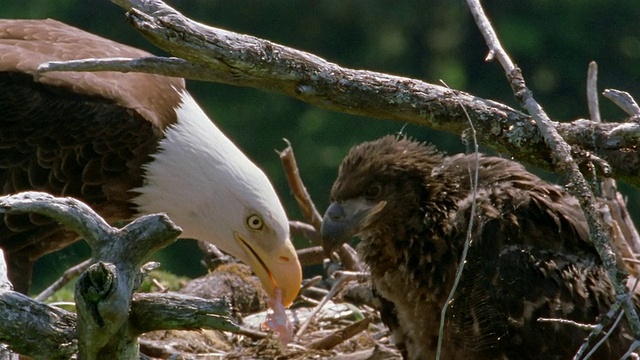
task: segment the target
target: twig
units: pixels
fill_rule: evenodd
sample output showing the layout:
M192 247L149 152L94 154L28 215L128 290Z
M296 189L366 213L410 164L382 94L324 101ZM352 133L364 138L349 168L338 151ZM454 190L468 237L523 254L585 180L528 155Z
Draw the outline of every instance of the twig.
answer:
M305 295L298 295L298 299L302 302L305 302L312 305L313 306L317 306L319 303L319 301Z
M277 151L284 169L289 186L305 217L314 228L316 235L320 233L322 218L305 187L300 175L294 153L290 143L287 139L283 139L287 143L287 147L281 151ZM341 262L347 270L361 271L365 268L360 262L356 252L347 244L342 244L337 252ZM318 239L317 236L311 239Z
M364 272L365 267L360 260L358 255L356 251L350 245L346 244L342 244L337 251L338 256L342 264L346 270L353 271Z
M345 284L354 279L354 277L348 274L340 273L336 281L329 292L322 300L313 310L310 314L308 319L301 326L295 336L298 337L302 335L318 313L327 302L334 297L337 292L340 291Z
M324 349L328 350L336 346L361 332L367 329L372 320L372 317L365 317L365 318L350 325L346 327L339 329L325 337L311 342L308 346L309 348L318 349Z
M309 240L313 244L321 244L321 236L318 230L311 225L303 222L294 220L289 221L290 230L293 235L298 235L303 236Z
M4 252L1 248L0 251L0 290L12 290L12 285L9 279L8 278L8 269L5 258Z
M282 139L286 142L287 146L284 150L277 152L279 156L283 166L289 186L304 216L318 232L321 229L322 217L316 208L300 176L299 170L297 165L291 144L287 139Z
M155 292L162 293L167 293L170 289L170 287L163 285L158 279L152 278L151 280L152 284L158 288L159 289Z
M301 286L300 293L302 293L313 287L322 281L322 275L318 275L303 281L303 285Z
M537 319L538 322L544 322L557 323L574 326L575 327L584 330L592 331L593 330L598 326L596 325L579 323L572 320L567 319L549 318L542 318L542 317Z
M297 250L296 252L298 256L301 266L318 265L323 263L325 256L323 249L319 246L313 246Z
M371 276L369 272L351 271L340 270L335 272L335 276L346 277L350 281L365 281L370 280Z
M600 114L597 86L597 81L598 69L596 61L589 62L586 91L588 107L591 120L595 122L601 122L601 118Z
M444 327L446 320L446 313L450 303L453 299L462 275L466 263L466 259L472 239L473 228L477 205L476 203L479 169L479 155L478 146L475 128L464 105L459 104L468 119L474 147L474 163L475 167L470 177L470 186L472 190L472 197L470 213L466 236L461 258L460 258L453 285L449 293L440 315L439 334L436 355L436 360L440 359L444 337ZM467 169L471 173L472 169Z
M618 314L618 315L616 319L610 328L608 332L605 333L605 334L593 347L585 356L582 360L586 360L588 359L595 354L595 353L604 343L610 336L621 320L624 314L624 310Z
M235 261L232 257L224 253L216 246L207 242L203 241L197 241L198 246L204 255L202 260L202 264L210 271L217 269L221 265L231 263Z
M584 339L582 344L576 353L573 359L577 360L581 359L583 355L588 348L589 344L603 331L605 326L606 326L605 321L611 321L620 308L622 304L616 301L605 315L600 323L596 324L588 336Z
M633 116L637 116L640 112L640 107L629 93L623 91L612 89L607 89L603 91L603 95L609 99L628 114Z
M620 358L621 360L630 359L632 358L631 354L632 355L636 349L640 348L640 340L635 340L630 346L626 353ZM637 359L638 358L637 356L633 359Z
M495 52L503 67L514 91L515 96L526 110L535 120L546 142L553 151L552 153L558 169L567 172L570 178L570 183L566 186L570 193L577 198L588 222L590 233L590 240L594 245L599 255L615 289L617 300L622 302L629 323L635 338L640 338L640 319L632 301L625 283L627 275L624 269L618 266L615 255L610 246L609 236L604 225L598 215L595 197L591 191L588 183L580 172L575 162L572 158L569 146L558 133L553 124L542 108L534 99L531 92L526 86L520 70L510 61L508 56L501 46L478 0L466 0L476 22L490 49Z
M626 257L625 257L623 258L622 259L622 260L630 263L636 264L640 264L640 260L635 259Z
M68 269L63 273L61 277L39 294L33 299L40 301L44 301L67 284L72 280L77 277L87 269L92 263L92 259L88 259Z
M59 307L62 306L66 306L75 307L75 302L67 301L61 301L57 302L52 302L48 304L51 306Z

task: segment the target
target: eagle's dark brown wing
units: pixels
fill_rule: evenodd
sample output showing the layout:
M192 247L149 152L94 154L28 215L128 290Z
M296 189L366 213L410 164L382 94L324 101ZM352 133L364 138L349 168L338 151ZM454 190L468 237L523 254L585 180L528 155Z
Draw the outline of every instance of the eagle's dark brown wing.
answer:
M89 204L105 218L112 221L130 218L135 211L129 201L135 194L129 190L142 185L141 164L150 160L149 154L155 151L160 134L154 133L151 123L137 117L137 113L115 105L104 99L80 95L33 82L31 76L18 73L0 72L0 112L2 116L0 128L0 184L3 195L29 190L43 191L56 195L75 197ZM64 247L75 240L76 235L60 228L46 219L32 215L9 215L0 225L0 246L4 248L9 259L11 280L17 290L25 291L30 277L29 266L42 255Z
M140 57L148 53L107 40L53 20L0 20L0 194L10 194L27 190L45 191L54 195L71 196L86 202L109 221L128 219L135 213L129 201L136 193L129 191L143 184L141 165L151 160L150 154L156 151L164 126L175 120L175 115L168 115L178 98L177 92L185 86L182 80L143 74L97 73L58 73L36 74L35 68L42 62L95 57L121 56ZM8 258L10 279L18 291L26 291L31 275L31 266L40 256L66 246L76 240L76 235L63 229L46 218L32 215L11 215L0 222L0 247L4 248ZM161 125L159 116L164 111L169 123Z

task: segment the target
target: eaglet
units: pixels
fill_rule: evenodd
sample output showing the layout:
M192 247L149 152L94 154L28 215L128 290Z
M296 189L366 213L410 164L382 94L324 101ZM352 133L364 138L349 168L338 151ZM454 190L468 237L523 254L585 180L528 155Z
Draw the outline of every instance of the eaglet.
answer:
M442 359L571 359L590 332L569 324L538 321L542 318L568 319L583 324L597 324L615 301L615 293L595 248L589 241L588 225L577 201L560 187L547 183L515 162L497 157L466 155L445 156L432 146L401 137L387 136L353 147L343 161L331 192L331 204L325 213L322 227L324 248L328 253L354 236L362 239L357 249L371 272L372 284L382 304L380 313L404 359L435 359L441 313L453 284L467 235L474 200L472 181L477 165L478 179L470 246L461 280L446 314L442 354ZM618 359L626 352L633 339L627 323L623 320L591 358Z

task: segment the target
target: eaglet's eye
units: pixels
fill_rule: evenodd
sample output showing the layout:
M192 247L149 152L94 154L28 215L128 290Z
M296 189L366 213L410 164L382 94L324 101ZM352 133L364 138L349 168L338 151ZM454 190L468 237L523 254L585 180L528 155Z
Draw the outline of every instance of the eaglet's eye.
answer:
M374 199L380 196L382 192L382 187L379 183L374 183L365 190L364 196L369 199Z
M246 220L246 223L249 228L254 230L258 230L262 229L264 223L262 218L258 215L257 214L253 214L249 216L248 216Z

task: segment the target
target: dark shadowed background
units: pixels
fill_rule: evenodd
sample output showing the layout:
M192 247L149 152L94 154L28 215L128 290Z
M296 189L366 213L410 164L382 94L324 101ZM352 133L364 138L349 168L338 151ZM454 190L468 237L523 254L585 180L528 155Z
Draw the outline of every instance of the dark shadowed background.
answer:
M372 70L416 78L435 83L442 79L451 87L518 108L498 63L485 63L486 47L475 26L463 1L421 1L343 0L337 1L271 0L175 0L167 2L195 20L232 31L249 34L313 53L343 66ZM588 116L585 94L586 68L592 59L599 63L599 88L620 88L640 98L640 2L634 0L620 1L564 1L530 0L513 2L495 1L485 2L486 9L507 51L520 66L536 97L554 120L565 121ZM449 153L466 151L459 135L436 132L414 125L356 117L322 110L282 95L213 83L189 82L189 88L208 114L272 178L291 219L300 219L300 213L286 184L275 149L285 148L284 137L292 142L303 178L319 210L323 212L328 202L328 194L341 160L351 145L387 134L401 131L419 139L432 142ZM161 55L161 51L150 44L127 23L122 9L106 0L1 0L0 18L54 18L108 38L139 47ZM164 268L180 274L196 275L205 271L198 261L200 257L193 242L183 241L157 255ZM52 280L69 265L78 262L90 252L82 242L63 253L47 257L39 264L34 291ZM638 224L640 217L637 190L621 185L622 190L629 198L629 208ZM615 121L624 117L624 113L601 98L602 113L604 121ZM298 247L308 246L306 239L295 239ZM546 174L553 181L561 181L561 176Z

